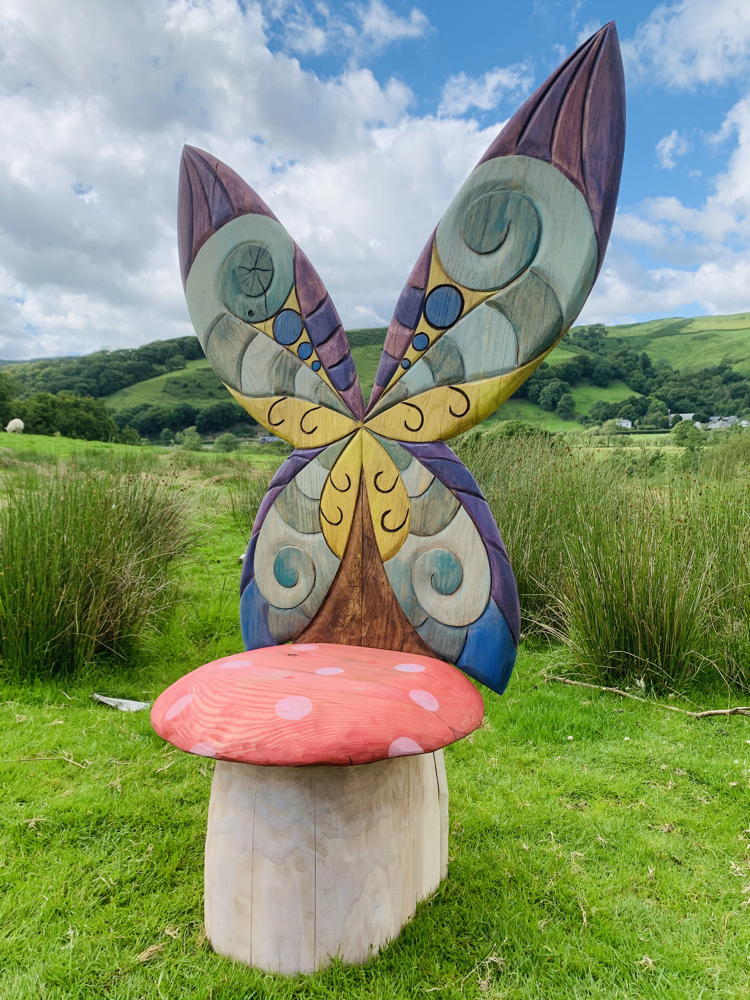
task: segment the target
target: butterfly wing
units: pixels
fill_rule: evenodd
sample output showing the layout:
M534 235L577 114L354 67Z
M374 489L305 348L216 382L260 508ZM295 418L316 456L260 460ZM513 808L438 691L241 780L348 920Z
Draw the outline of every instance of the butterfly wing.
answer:
M404 613L428 647L500 693L512 669L520 631L517 588L500 534L475 480L443 442L488 417L537 367L579 314L601 266L613 219L623 153L625 91L615 25L608 25L586 42L539 89L508 123L453 201L413 268L390 324L367 413L366 426L397 465L409 499L405 538L395 555L382 554L386 571Z
M226 165L194 147L186 147L182 157L178 211L181 266L190 316L206 356L233 396L261 425L301 449L318 447L349 433L363 413L364 404L348 342L331 299L309 261L257 194Z
M450 448L442 442L427 444L398 444L383 438L379 440L399 471L401 482L408 496L409 527L401 546L384 561L385 571L402 610L424 643L438 656L449 661L500 694L504 690L514 664L519 635L520 614L517 587L503 543L488 506L475 480Z
M419 259L400 298L387 337L368 410L370 428L390 438L416 442L448 439L488 417L535 369L577 317L601 266L611 227L621 169L624 135L624 84L615 27L610 24L593 36L533 95L505 127L454 199Z
M339 568L342 551L334 552L322 532L321 500L333 466L350 439L346 438L327 447L294 452L277 471L259 508L244 561L241 584L240 619L245 648L250 649L279 644L300 636L315 616L329 590Z
M201 150L186 146L182 156L178 210L180 262L190 316L208 360L235 399L265 428L294 445L295 451L276 473L255 522L245 560L241 589L241 626L247 649L270 645L298 636L314 616L330 588L349 537L352 512L333 507L329 535L323 535L322 502L330 478L332 465L347 445L365 409L347 339L329 295L307 259L259 196L230 168Z

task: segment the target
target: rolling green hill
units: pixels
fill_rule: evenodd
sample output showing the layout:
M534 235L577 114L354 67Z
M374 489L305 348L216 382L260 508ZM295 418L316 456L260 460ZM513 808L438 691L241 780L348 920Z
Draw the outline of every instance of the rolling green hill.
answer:
M140 382L111 394L105 398L108 406L115 412L121 410L144 405L160 405L173 406L178 403L190 403L195 406L206 406L227 399L227 391L215 374L206 359L188 361L184 369L163 374Z
M628 346L647 352L654 362L665 360L678 370L694 370L727 361L738 370L750 375L750 312L723 316L710 316L685 319L677 318L663 319L637 324L609 327L608 332L611 337L627 338Z
M22 397L40 391L57 392L63 389L82 395L102 396L111 412L129 421L131 415L123 412L146 406L171 408L187 402L199 410L229 400L226 391L214 374L193 337L147 345L129 351L101 352L79 359L63 359L3 364L3 371L15 377ZM639 354L645 352L654 364L666 360L676 371L689 372L726 362L743 375L750 375L750 312L726 316L663 319L606 328L604 355L590 353L585 337L577 344L566 338L549 356L548 363L553 369L577 359L607 356L606 352L625 347ZM597 401L616 403L638 394L618 378L611 378L605 387L560 373L571 382L576 414L586 416ZM384 329L362 329L348 333L366 399L375 376L385 333ZM580 422L565 419L520 397L507 402L494 419L522 419L555 430L581 430ZM126 387L107 392L107 383L112 380Z

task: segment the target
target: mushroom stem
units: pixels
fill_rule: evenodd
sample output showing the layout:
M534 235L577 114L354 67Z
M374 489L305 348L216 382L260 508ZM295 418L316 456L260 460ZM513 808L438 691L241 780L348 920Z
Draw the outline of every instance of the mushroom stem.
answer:
M442 749L431 753L401 757L358 766L276 767L217 761L212 788L207 832L205 874L205 915L207 936L216 952L262 970L292 974L320 969L336 956L347 962L363 962L393 938L414 913L417 903L436 889L447 871L448 795Z

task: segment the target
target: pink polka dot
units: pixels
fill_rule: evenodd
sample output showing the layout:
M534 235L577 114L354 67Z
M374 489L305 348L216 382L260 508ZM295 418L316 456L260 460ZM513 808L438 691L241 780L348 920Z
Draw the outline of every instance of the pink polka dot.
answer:
M437 698L429 692L424 690L414 689L409 692L409 697L419 706L429 711L436 711L439 707L439 702Z
M423 748L414 740L408 737L401 736L397 738L390 744L388 752L388 757L395 757L405 755L419 754L423 752Z
M198 742L187 752L201 756L215 758L217 753L216 749L208 743L204 743Z
M284 719L294 721L309 715L313 707L311 700L303 696L289 696L279 700L275 705L274 709L277 716Z
M412 663L402 663L394 665L394 669L401 672L414 673L422 672L426 669L423 665Z
M232 658L231 660L227 660L218 664L221 669L234 669L245 668L254 666L254 661L250 659L236 659Z
M166 712L164 717L166 722L174 718L187 708L193 699L193 693L187 693L176 700Z
M322 667L316 669L313 673L320 675L336 675L344 673L343 668L335 667Z
M318 649L318 644L293 644L293 651L314 651Z

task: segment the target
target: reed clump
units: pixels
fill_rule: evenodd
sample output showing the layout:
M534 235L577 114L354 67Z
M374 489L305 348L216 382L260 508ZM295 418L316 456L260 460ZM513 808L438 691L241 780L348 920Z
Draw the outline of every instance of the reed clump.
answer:
M561 436L504 434L491 431L472 435L461 447L461 456L477 475L503 535L519 585L524 633L546 636L566 644L581 674L604 684L637 684L658 692L681 691L696 679L721 679L736 688L750 688L750 489L739 471L744 465L744 444L727 440L727 461L711 462L690 474L676 466L658 481L649 462L635 467L603 459L596 449L567 444Z
M4 484L0 518L0 670L8 678L24 682L39 677L69 677L98 655L124 656L171 603L175 562L189 547L189 529L183 496L158 477L136 472L121 473L61 463L44 471L33 470Z

